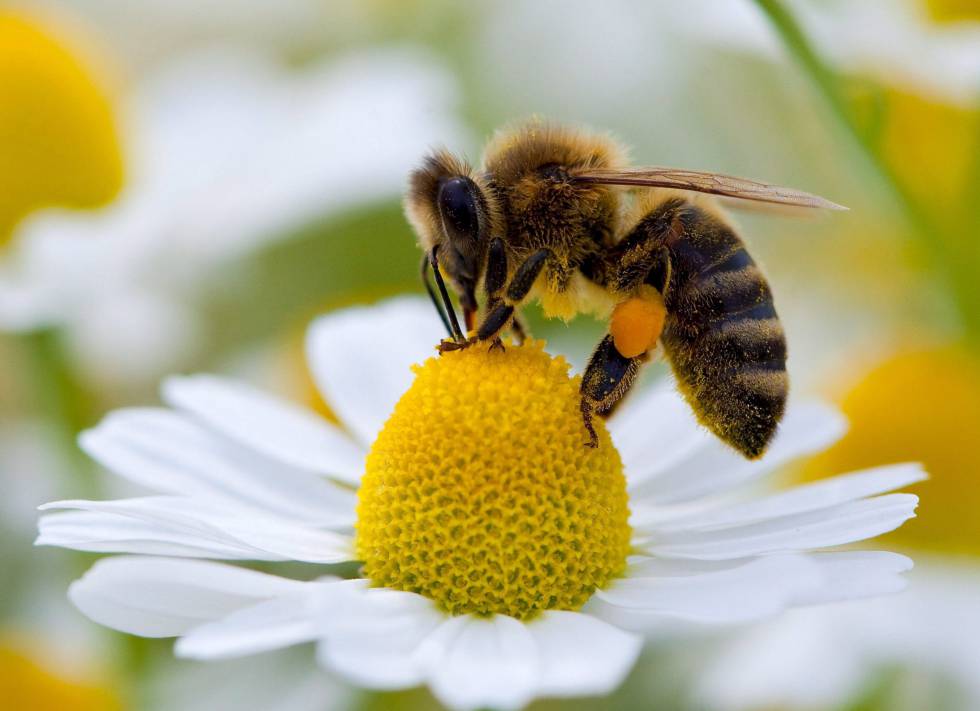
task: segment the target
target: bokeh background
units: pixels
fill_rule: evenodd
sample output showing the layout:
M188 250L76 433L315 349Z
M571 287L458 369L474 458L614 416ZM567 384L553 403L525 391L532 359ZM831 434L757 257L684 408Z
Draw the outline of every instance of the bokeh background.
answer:
M320 408L301 357L305 323L318 312L419 290L416 248L399 204L406 174L426 148L442 143L476 160L485 137L502 124L534 114L611 131L630 146L635 162L715 170L800 187L851 207L849 212L803 218L744 211L735 218L769 275L791 345L790 369L796 392L839 402L852 423L847 437L829 452L784 472L786 479L810 479L890 461L923 460L933 478L920 486L920 516L881 543L913 554L917 564L907 594L790 613L773 622L653 645L622 689L607 699L536 703L534 709L659 709L663 711L952 711L980 709L980 4L977 0L564 0L362 0L214 0L53 0L0 5L0 709L397 709L436 708L426 691L376 695L354 690L316 670L308 649L207 666L174 661L169 642L130 639L92 625L67 603L65 586L91 562L86 555L33 547L37 505L48 499L99 497L117 486L78 453L74 437L114 406L157 403L156 382L169 372L209 370L235 374ZM581 363L603 326L584 318L565 327L531 311L533 331Z

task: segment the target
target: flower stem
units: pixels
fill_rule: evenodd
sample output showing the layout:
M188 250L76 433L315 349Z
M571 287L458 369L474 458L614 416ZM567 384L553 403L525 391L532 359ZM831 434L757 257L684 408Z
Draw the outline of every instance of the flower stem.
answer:
M826 66L814 49L799 24L781 0L755 0L756 4L766 16L787 49L811 80L840 126L848 137L865 167L889 193L912 232L926 249L950 288L969 342L980 347L980 290L976 282L977 260L972 249L967 249L965 254L955 248L956 242L970 244L970 239L956 239L919 204L870 140L856 118L840 87L836 74Z

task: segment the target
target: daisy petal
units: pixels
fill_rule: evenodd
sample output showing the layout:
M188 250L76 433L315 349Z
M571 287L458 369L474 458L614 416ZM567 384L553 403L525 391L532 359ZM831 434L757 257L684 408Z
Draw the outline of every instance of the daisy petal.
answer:
M204 622L216 619L265 599L296 593L304 587L304 583L217 563L142 556L135 557L123 556L100 560L81 578L71 585L68 596L81 611L96 622L121 631L147 637L166 637L179 635Z
M668 379L626 400L623 405L608 422L607 426L622 459L628 484L633 486L670 470L674 465L690 456L697 450L712 443L712 435L695 421L690 407L677 391L673 379ZM650 427L655 422L658 426Z
M501 615L486 619L463 615L448 619L426 638L415 654L425 671L432 691L441 702L450 708L465 711L486 707L504 710L521 708L533 698L540 676L540 662L534 640L527 627L516 619Z
M805 605L890 594L902 591L907 585L907 581L901 574L913 568L913 561L904 555L882 551L834 551L810 554L808 557L819 565L825 578L824 584L800 598L798 604Z
M198 558L209 558L247 560L256 558L254 551L203 539L200 535L184 534L157 523L101 512L79 511L65 511L43 515L39 521L39 534L34 545L58 546L82 551L108 553L123 553Z
M542 613L540 617L527 625L537 646L541 667L536 695L563 697L586 695L605 695L619 686L634 664L642 648L642 638L623 631L592 616L575 612L553 610Z
M606 589L597 591L596 596L601 603L594 606L594 611L602 617L629 629L642 630L664 616L701 623L722 624L741 623L770 616L793 604L799 596L819 586L823 580L819 567L802 555L780 555L758 558L729 567L670 577L665 576L618 579Z
M848 502L827 508L779 517L757 522L727 527L674 531L657 531L652 533L649 540L641 544L644 550L654 556L719 560L782 552L788 552L841 545L874 537L892 530L913 516L918 498L909 494L891 494L868 499Z
M293 466L356 483L363 471L365 452L338 429L316 414L241 383L211 375L197 375L186 377L171 377L163 383L163 398L169 404L192 414L210 427L246 447Z
M307 336L307 359L319 389L332 408L365 448L370 447L400 397L409 387L414 377L410 366L436 354L435 347L445 333L430 303L413 297L395 299L370 307L352 308L320 317L310 326Z
M207 660L239 657L273 650L314 640L317 636L317 628L311 599L318 587L330 583L308 583L308 589L302 593L274 598L236 611L220 619L196 627L178 640L175 646L175 654L180 657Z
M744 503L713 509L675 518L656 524L652 530L664 531L700 529L749 523L793 514L809 512L892 491L926 479L927 475L920 464L896 464L833 477L813 483L795 487L784 492L760 498ZM633 520L634 525L643 528L642 522Z
M156 524L177 533L186 540L188 535L199 537L202 546L215 542L236 548L255 560L292 560L316 563L335 563L353 559L352 545L349 536L292 523L282 519L259 515L251 511L217 507L184 497L157 496L109 501L94 501L74 500L55 502L43 505L40 510L63 509L76 509L132 518Z
M399 689L417 685L425 681L423 669L413 656L422 642L446 617L432 601L417 594L393 590L368 588L366 580L343 582L331 587L328 595L321 596L319 618L322 641L318 648L318 658L323 666L342 675L353 683L373 689Z
M131 408L117 411L107 417L96 427L83 433L79 444L93 458L120 476L159 492L205 497L282 515L288 519L345 529L353 524L355 498L353 492L335 485L317 475L249 451L206 429L182 414L159 408Z
M718 440L714 440L694 450L691 455L668 470L658 470L655 476L639 481L631 487L631 501L638 502L648 499L660 505L679 503L722 493L765 475L786 463L801 456L822 450L840 438L846 430L846 421L834 408L817 403L806 403L790 407L773 442L764 457L758 460L748 460Z

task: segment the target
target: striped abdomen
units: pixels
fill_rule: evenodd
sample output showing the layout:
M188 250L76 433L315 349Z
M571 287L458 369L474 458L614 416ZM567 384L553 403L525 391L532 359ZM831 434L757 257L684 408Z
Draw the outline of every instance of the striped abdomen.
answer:
M773 436L784 411L788 391L785 336L775 310L769 285L737 235L723 221L695 207L686 207L679 216L683 229L675 231L666 243L671 257L671 276L664 300L668 312L662 342L684 393L703 425L750 458L760 457Z

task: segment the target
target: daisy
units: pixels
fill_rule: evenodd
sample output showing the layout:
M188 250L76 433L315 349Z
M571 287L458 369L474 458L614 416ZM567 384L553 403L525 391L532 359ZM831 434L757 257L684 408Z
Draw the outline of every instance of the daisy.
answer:
M802 610L745 630L725 642L713 658L703 658L699 694L701 705L721 711L753 711L776 708L868 708L867 696L873 689L877 708L980 709L980 531L980 523L972 515L980 506L980 492L975 483L976 462L975 443L980 427L980 377L975 356L962 347L911 348L907 346L856 374L854 382L832 384L853 422L847 437L805 467L804 474L837 471L869 461L913 456L926 462L930 470L928 514L886 538L887 543L915 553L916 566L908 593L885 600L856 601L822 610Z
M889 83L896 82L933 98L968 105L975 101L977 83L980 79L980 27L975 10L965 12L961 22L937 22L936 17L947 3L937 0L853 0L849 2L824 3L797 1L789 4L822 55L841 71L853 72ZM697 13L683 12L677 7L665 7L664 23L675 31L701 37L712 43L762 55L777 61L784 57L784 51L766 18L753 3L729 3L722 0L699 0Z
M422 151L437 139L466 142L454 114L455 86L443 67L425 52L408 48L356 51L292 69L261 49L219 47L179 55L142 78L112 109L122 118L125 173L120 195L102 209L84 211L50 210L34 213L18 225L0 263L0 331L22 333L50 327L60 328L85 374L102 383L146 383L186 361L195 351L205 328L192 304L227 265L310 224L401 196L405 175ZM96 144L96 135L70 136L72 144ZM58 124L57 114L38 125ZM61 175L59 165L51 165L47 173Z
M598 449L585 448L576 384L564 359L549 357L538 342L493 354L479 347L442 357L430 357L441 332L429 306L409 298L321 317L308 332L308 359L321 391L341 422L340 426L241 384L208 375L172 378L162 386L167 407L118 410L80 440L91 457L154 495L113 501L63 501L45 505L37 543L122 555L101 560L68 591L73 603L93 620L126 633L175 638L178 656L200 659L236 657L315 640L320 664L356 684L378 690L427 684L446 707L517 709L538 696L604 695L618 685L637 659L644 636L682 625L725 625L767 617L785 608L898 591L911 560L889 552L826 550L881 534L913 516L916 496L885 493L924 477L918 465L884 466L762 497L750 494L751 486L786 461L826 447L845 430L841 416L819 403L793 406L765 459L747 462L701 430L669 384L638 395L601 431ZM295 561L312 564L308 579L293 579L209 559L236 561ZM323 566L354 560L363 563L359 580L322 576Z

